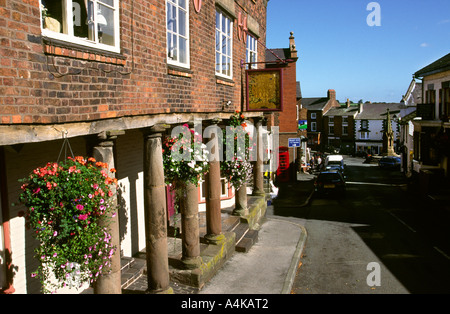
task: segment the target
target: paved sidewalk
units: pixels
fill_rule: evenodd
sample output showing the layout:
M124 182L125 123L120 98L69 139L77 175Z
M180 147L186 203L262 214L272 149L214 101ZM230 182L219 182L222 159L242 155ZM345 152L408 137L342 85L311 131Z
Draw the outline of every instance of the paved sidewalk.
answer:
M301 225L292 223L287 221L269 217L262 226L259 232L259 240L248 253L243 254L235 253L232 258L228 261L214 278L203 287L199 294L289 294L291 289L306 237L306 229Z
M258 242L246 253L235 252L231 258L225 263L215 276L200 289L175 283L170 284L176 294L290 294L306 239L307 233L302 220L298 218L274 216L273 204L267 207L267 215L264 223L260 226ZM278 196L274 201L275 206L286 206L290 208L306 206L312 196L314 175L298 174L297 181L280 184ZM144 293L147 288L147 277L143 275L126 289L125 293Z

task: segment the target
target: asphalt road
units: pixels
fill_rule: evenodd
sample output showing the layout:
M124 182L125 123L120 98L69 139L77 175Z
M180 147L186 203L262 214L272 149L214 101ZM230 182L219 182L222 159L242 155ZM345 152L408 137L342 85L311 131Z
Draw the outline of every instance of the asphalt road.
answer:
M450 293L450 213L434 207L431 202L424 202L416 195L410 191L402 174L397 171L380 169L375 165L363 164L361 158L347 158L347 192L345 197L341 198L328 197L322 198L314 196L309 206L300 208L291 208L288 212L284 211L283 215L302 219L307 230L308 237L292 291L293 294L357 294L374 293L393 294L416 293Z

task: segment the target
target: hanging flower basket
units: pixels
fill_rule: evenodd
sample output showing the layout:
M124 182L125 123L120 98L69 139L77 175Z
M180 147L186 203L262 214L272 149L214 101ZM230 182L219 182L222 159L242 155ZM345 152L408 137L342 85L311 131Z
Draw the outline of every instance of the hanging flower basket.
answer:
M110 271L110 260L116 249L111 242L111 237L107 227L109 218L115 216L115 209L112 202L114 195L112 185L118 183L108 175L108 165L91 158L86 160L82 157L69 158L65 161L60 163L49 163L43 167L33 170L28 177L20 180L23 184L20 199L28 209L25 215L27 227L31 229L35 238L39 241L39 246L35 249L36 257L41 265L31 276L41 279L43 293L54 292L58 289L75 282L81 287L85 283L91 284L100 276ZM109 172L115 172L115 169L110 169Z
M205 144L202 143L202 137L193 130L189 129L188 125L184 124L182 133L175 137L167 137L163 143L163 161L166 184L172 185L175 188L183 185L189 182L197 186L198 186L200 178L209 171L208 152Z
M230 118L229 126L227 128L229 133L233 132L233 138L227 140L227 130L224 130L223 139L227 152L232 148L228 147L233 144L233 153L230 159L229 153L221 165L221 170L222 176L226 177L230 183L235 189L239 189L241 186L250 182L252 178L253 170L252 172L253 167L250 160L251 154L254 150L255 143L250 140L250 134L244 129L248 126L245 121L246 119L244 115L237 110Z

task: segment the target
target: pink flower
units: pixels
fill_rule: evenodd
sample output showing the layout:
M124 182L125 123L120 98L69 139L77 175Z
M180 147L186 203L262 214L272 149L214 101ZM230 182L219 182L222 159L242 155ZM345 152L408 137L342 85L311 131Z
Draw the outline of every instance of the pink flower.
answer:
M88 217L88 215L86 214L82 214L78 216L78 219L82 221L86 220Z
M84 209L84 206L80 204L78 204L77 203L76 208L81 211Z

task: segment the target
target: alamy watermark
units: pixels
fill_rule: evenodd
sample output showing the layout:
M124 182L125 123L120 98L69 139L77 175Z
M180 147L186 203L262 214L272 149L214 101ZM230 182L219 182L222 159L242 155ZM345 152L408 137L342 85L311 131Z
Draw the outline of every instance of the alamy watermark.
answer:
M367 17L366 21L368 26L372 27L375 26L381 26L381 7L379 3L377 2L371 2L367 5L366 9L367 11L371 11Z
M377 286L381 286L381 268L379 263L375 262L370 262L367 266L367 271L371 271L367 277L366 281L368 286L373 287Z

